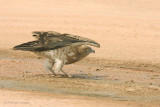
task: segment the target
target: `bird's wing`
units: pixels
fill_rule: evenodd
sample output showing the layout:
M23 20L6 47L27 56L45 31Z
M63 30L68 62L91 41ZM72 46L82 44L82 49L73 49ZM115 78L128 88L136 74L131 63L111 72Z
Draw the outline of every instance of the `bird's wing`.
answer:
M27 51L41 51L57 49L63 47L69 46L82 45L89 45L97 47L100 47L100 44L90 39L83 37L75 35L69 34L61 34L57 32L51 31L45 32L41 32L35 31L37 32L33 32L33 36L38 40L36 41L34 41L26 43L19 45L13 49L24 50L27 49ZM26 46L30 46L31 48L31 50L28 49L30 48ZM22 48L23 47L25 47L25 49ZM21 49L19 48L21 47Z
M14 47L13 46L13 50L17 50L30 51L34 51L39 48L40 48L42 47L38 45L39 43L39 41L32 41L18 45Z
M55 49L67 46L82 45L89 45L97 47L100 47L100 44L90 39L83 37L75 35L69 34L62 34L57 32L51 31L47 31L49 32L41 32L37 33L40 35L37 35L37 38L40 44L39 45L43 46L43 50L45 48L46 50Z

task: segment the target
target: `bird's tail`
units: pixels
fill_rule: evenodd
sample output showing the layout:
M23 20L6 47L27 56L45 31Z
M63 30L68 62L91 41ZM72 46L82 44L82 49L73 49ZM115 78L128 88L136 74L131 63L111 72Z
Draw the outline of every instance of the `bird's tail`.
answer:
M30 42L24 43L16 46L12 48L14 49L12 50L16 50L29 51L35 51L37 48L38 41L32 41Z

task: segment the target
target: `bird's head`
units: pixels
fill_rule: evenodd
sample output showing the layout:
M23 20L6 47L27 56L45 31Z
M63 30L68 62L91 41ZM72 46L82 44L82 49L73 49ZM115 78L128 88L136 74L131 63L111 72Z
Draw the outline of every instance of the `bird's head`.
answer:
M84 51L87 53L95 53L95 50L88 46L86 46L85 48L84 46Z
M87 55L91 53L95 53L95 50L88 46L84 45L79 48L79 52L84 55Z

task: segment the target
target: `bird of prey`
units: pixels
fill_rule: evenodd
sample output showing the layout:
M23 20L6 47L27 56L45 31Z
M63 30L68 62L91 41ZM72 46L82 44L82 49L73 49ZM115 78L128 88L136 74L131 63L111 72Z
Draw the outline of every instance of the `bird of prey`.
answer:
M98 47L100 47L100 44L90 39L83 37L75 35L69 34L64 33L64 34L59 33L54 31L34 31L32 36L36 38L36 40L21 44L14 47L12 48L15 50L30 51L35 53L46 58L48 58L47 59L44 64L44 70L47 71L52 72L56 77L57 72L61 71L62 72L67 76L70 77L67 73L62 70L62 67L66 64L71 64L76 62L82 59L91 53L95 53L95 50L94 50L90 47L87 45ZM52 69L55 64L55 70L52 70Z

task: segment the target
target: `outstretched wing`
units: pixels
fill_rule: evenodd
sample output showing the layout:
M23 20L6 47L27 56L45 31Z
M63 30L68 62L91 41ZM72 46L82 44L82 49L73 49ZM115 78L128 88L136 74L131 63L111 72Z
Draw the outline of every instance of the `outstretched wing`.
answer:
M90 39L74 35L68 34L63 34L56 32L52 31L44 32L35 31L34 33L33 31L33 36L38 40L30 42L19 45L14 47L14 49L18 50L35 51L41 51L57 49L63 47L67 46L82 45L89 45L97 47L100 47L100 45L96 42Z

